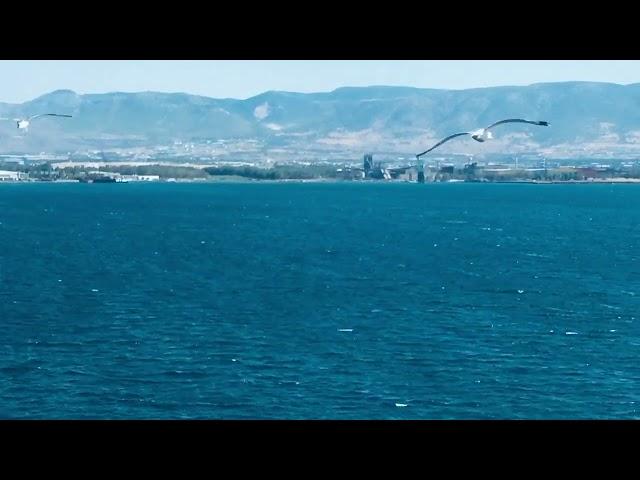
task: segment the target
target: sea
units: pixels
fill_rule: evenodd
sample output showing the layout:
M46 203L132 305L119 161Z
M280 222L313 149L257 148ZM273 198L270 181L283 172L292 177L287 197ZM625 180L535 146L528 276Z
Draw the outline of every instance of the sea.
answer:
M67 184L46 183L0 184L0 419L640 419L640 184L548 184L278 183L245 183Z

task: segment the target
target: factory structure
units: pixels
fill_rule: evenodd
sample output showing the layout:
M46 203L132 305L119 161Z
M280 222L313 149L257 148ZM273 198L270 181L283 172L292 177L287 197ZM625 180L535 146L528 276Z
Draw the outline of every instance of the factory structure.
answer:
M363 164L363 176L368 179L387 180L395 180L409 182L425 183L425 181L436 181L444 176L453 174L455 169L453 164L448 163L441 165L439 160L435 160L435 165L426 165L422 158L418 158L413 165L407 165L399 167L384 167L381 162L374 162L372 154L365 154ZM465 165L465 171L476 165L474 164Z
M363 166L364 178L382 180L393 180L414 181L419 178L419 171L417 166L409 166L390 168L384 167L381 162L374 162L372 154L365 154L364 157Z
M389 167L383 166L382 162L375 162L372 154L364 154L362 168L349 168L351 179L362 179L426 183L424 182L494 181L532 181L536 182L545 181L557 182L588 181L602 181L608 179L615 179L619 181L628 181L637 178L640 166L640 162L623 163L616 167L597 163L578 165L568 165L557 162L549 165L545 159L534 165L531 161L525 166L518 162L518 158L512 159L515 163L505 162L498 163L488 162L479 163L470 158L464 164L457 166L452 163L440 163L441 158L428 165L420 158L416 159L413 165L398 167Z
M365 178L376 179L389 179L391 178L390 174L387 169L383 168L380 162L374 163L372 154L365 154L364 156L363 169Z
M386 167L379 161L375 162L371 153L364 155L362 168L352 169L360 173L360 176L353 176L350 178L358 178L376 180L392 180L421 183L439 181L460 181L460 178L455 179L455 175L465 177L468 181L477 176L506 176L518 173L530 176L542 173L545 177L547 173L546 162L543 167L518 167L517 158L515 169L512 165L491 163L480 164L469 159L467 163L457 169L453 163L441 163L441 159L434 159L434 163L428 164L421 158L417 158L413 164L400 167ZM589 167L568 167L575 173L586 178L596 178L599 176L590 171Z

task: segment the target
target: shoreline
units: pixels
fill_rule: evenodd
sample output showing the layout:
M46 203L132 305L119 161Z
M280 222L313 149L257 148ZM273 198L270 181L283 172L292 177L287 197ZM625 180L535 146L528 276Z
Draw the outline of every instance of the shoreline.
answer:
M215 178L217 179L190 180L170 181L163 180L157 181L103 182L95 182L98 184L213 184L217 183L234 184L248 184L265 183L270 184L293 183L328 183L337 184L341 183L358 184L418 184L418 182L400 181L343 180L339 179L280 179L276 180L266 179L231 178L227 179ZM526 184L531 185L586 184L640 184L640 179L596 179L598 180L540 181L531 180L513 181L460 181L426 182L423 185L462 184ZM0 185L6 184L10 185L29 184L93 184L94 182L84 182L69 180L56 180L52 181L42 180L18 181L6 180L0 181Z

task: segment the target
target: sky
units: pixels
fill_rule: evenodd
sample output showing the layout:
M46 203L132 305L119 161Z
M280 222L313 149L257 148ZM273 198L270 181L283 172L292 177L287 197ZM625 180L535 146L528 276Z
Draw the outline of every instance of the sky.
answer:
M79 60L55 60L33 61L0 60L0 102L20 103L57 89L68 89L81 93L131 92L139 91L182 92L212 97L245 99L268 90L279 90L299 92L322 92L345 86L394 85L427 88L459 89L506 85L527 85L540 82L573 81L597 81L623 84L640 83L640 61L631 61L499 60L378 61L320 60L193 61Z

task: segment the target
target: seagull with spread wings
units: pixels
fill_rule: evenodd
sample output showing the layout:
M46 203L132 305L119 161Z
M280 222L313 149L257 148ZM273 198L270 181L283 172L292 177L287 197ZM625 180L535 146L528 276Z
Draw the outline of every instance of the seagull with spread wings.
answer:
M27 129L32 121L38 118L47 116L71 118L73 116L69 115L51 113L44 114L39 114L31 116L26 119L15 119L18 129Z
M506 119L494 123L489 126L488 127L471 132L462 132L451 135L438 142L427 150L415 156L419 158L450 140L460 136L470 135L471 138L479 142L485 142L485 141L493 138L492 132L489 130L499 125L509 123L524 123L542 126L547 126L550 124L546 121L534 121L522 119Z
M547 126L550 124L546 121L534 121L522 119L506 119L494 123L486 128L472 132L471 137L475 140L479 142L483 142L486 140L493 138L492 134L489 130L499 125L509 123L524 123L541 126Z

